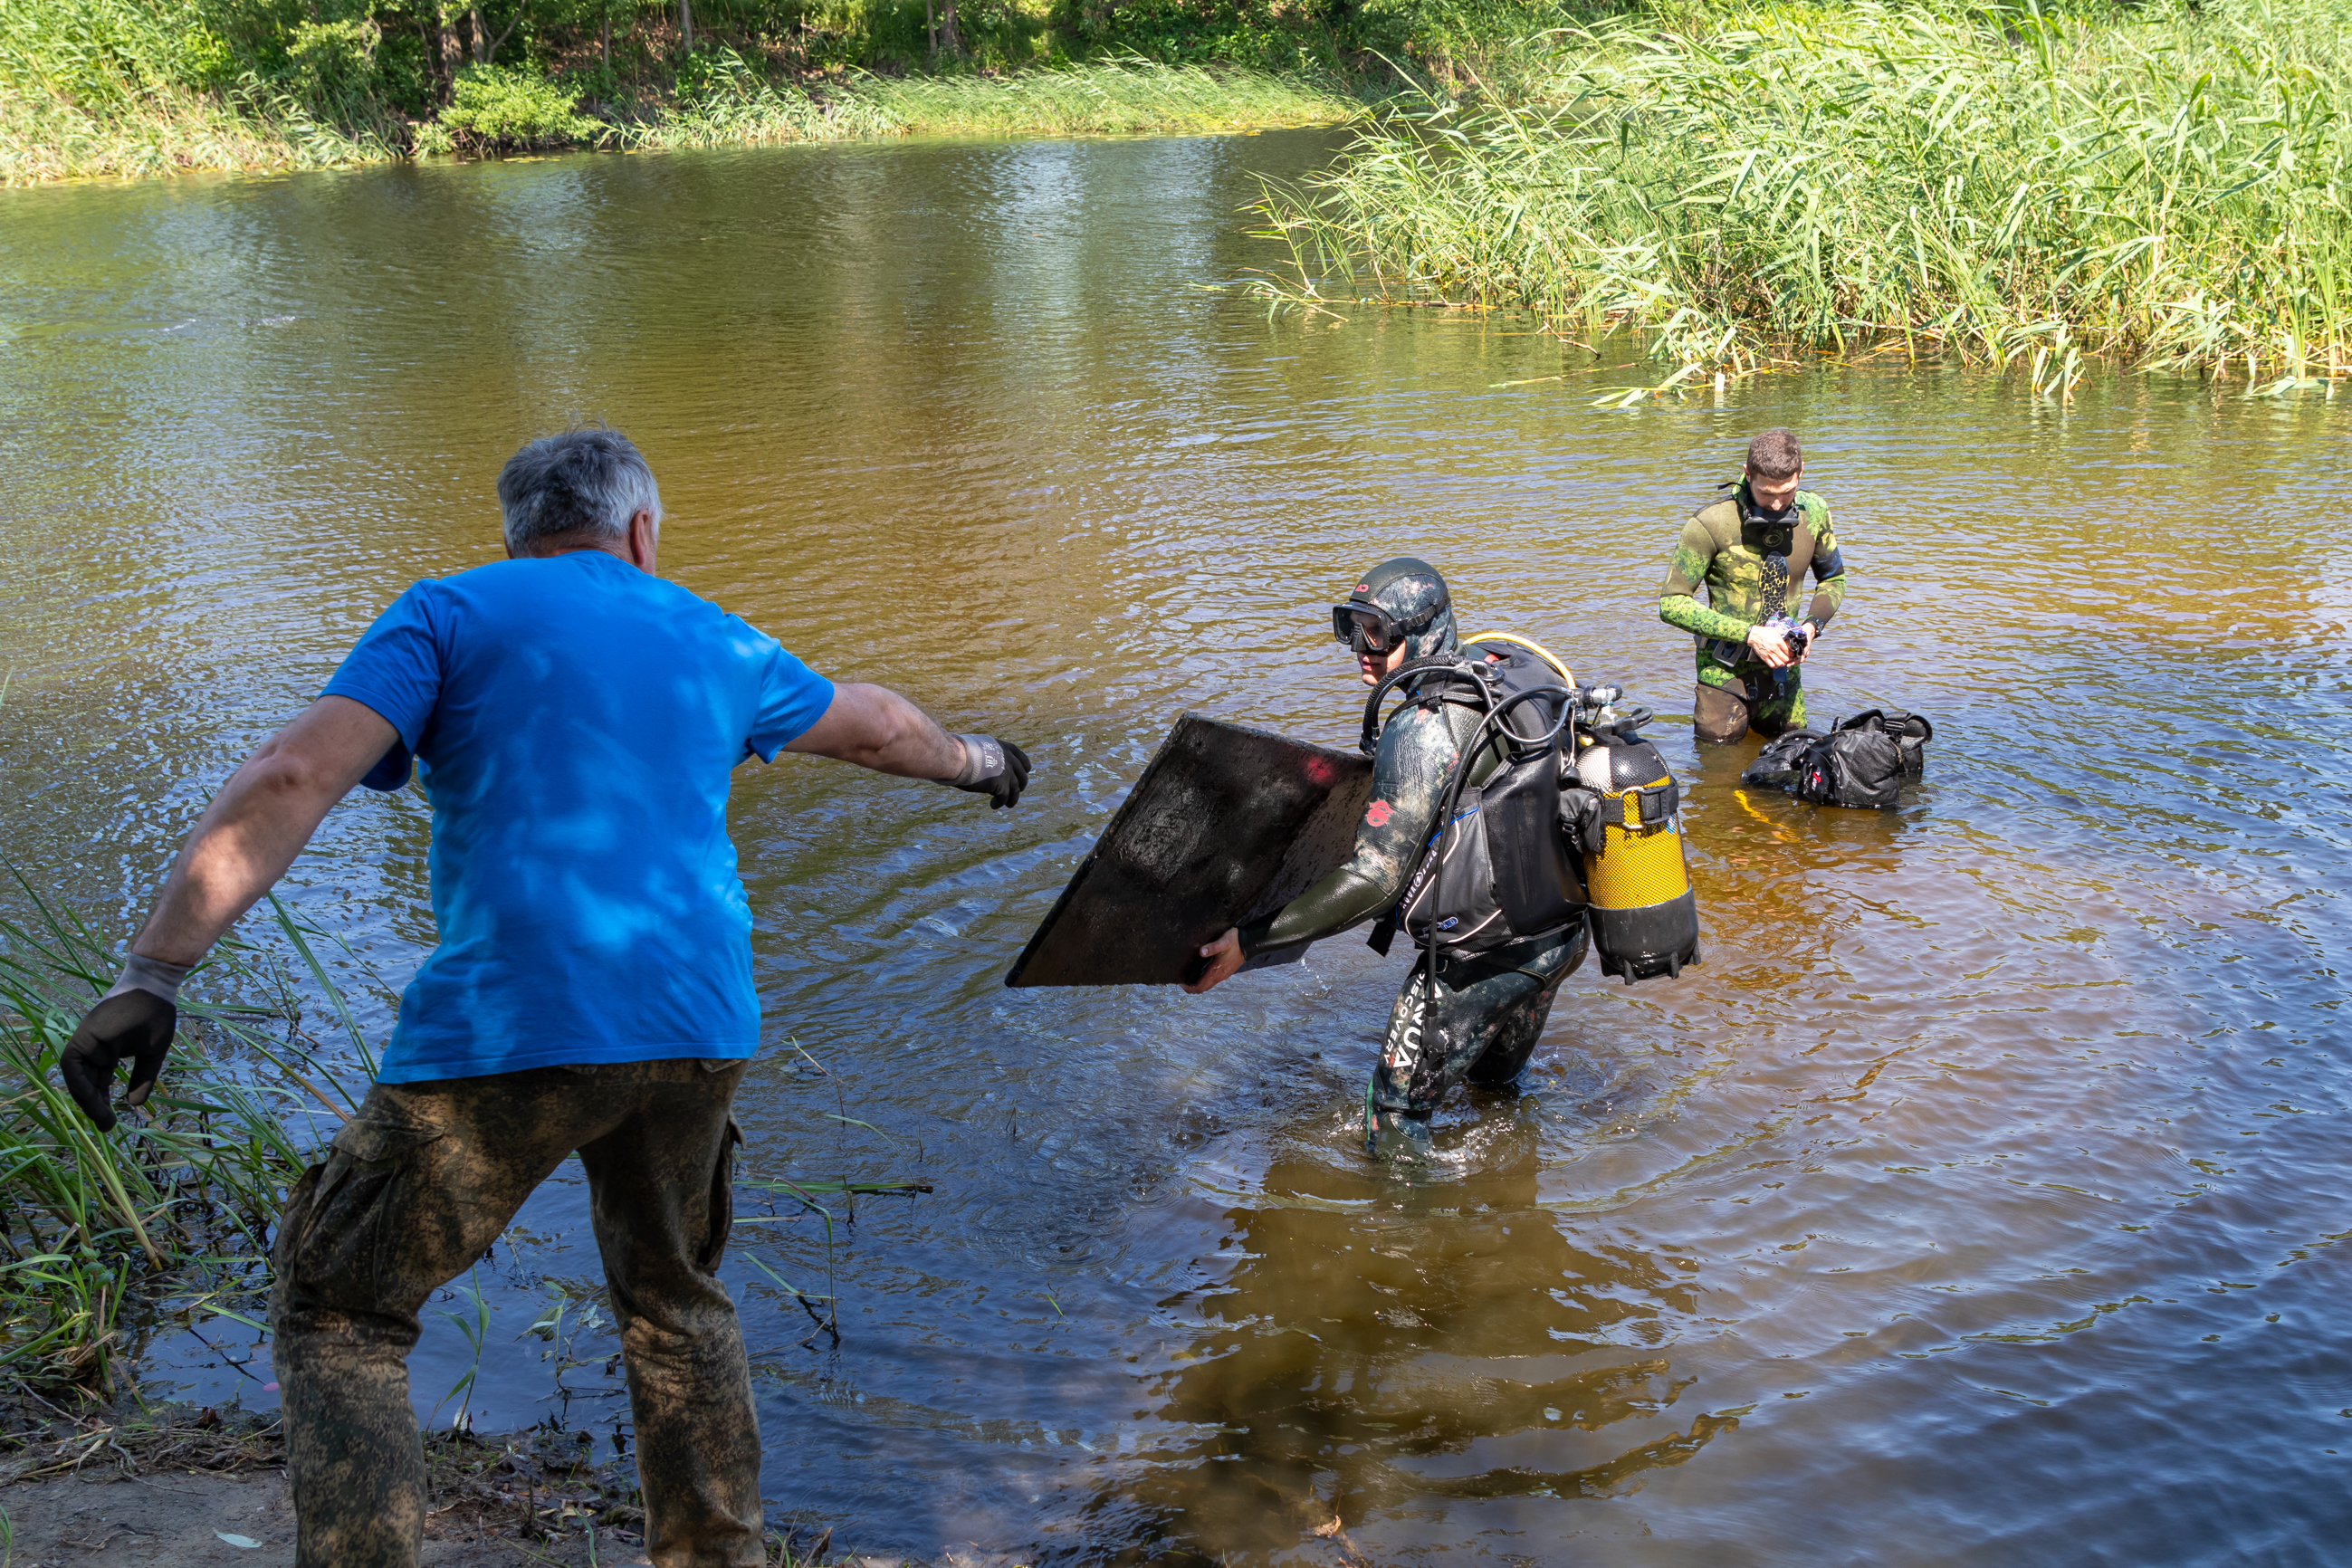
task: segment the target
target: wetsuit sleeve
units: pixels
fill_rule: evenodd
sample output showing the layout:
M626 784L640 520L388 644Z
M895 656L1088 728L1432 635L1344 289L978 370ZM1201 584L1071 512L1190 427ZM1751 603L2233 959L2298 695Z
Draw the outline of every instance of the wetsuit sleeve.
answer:
M1842 606L1849 581L1825 503L1817 527L1811 570L1818 586L1805 616L1818 627L1825 627Z
M1397 900L1419 850L1433 832L1437 809L1458 752L1446 710L1408 706L1388 723L1375 761L1373 788L1349 861L1315 884L1270 919L1240 928L1244 955L1326 938L1380 914Z
M1700 604L1695 596L1714 561L1715 546L1711 534L1696 517L1685 524L1662 593L1659 614L1664 622L1696 636L1744 642L1749 624Z

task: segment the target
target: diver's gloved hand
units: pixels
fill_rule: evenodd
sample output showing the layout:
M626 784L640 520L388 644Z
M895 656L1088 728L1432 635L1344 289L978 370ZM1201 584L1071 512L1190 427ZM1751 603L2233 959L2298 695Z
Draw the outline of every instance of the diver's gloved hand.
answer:
M70 1096L100 1132L111 1131L118 1120L109 1102L115 1073L124 1056L132 1058L131 1077L122 1104L134 1109L145 1103L164 1065L176 1027L176 995L191 967L132 955L118 981L82 1020L59 1057L59 1070Z
M962 771L949 782L955 789L989 795L992 809L1014 805L1026 784L1031 764L1025 753L1016 745L987 735L967 734L957 737L963 744L966 758Z

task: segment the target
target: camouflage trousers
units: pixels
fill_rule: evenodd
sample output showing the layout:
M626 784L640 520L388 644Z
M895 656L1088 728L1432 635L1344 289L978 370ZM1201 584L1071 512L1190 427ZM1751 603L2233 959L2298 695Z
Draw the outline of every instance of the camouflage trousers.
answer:
M745 1063L683 1059L566 1068L408 1084L378 1084L290 1194L274 1247L276 1277L270 1309L297 1521L299 1568L413 1568L420 1554L427 1485L404 1360L419 1337L418 1312L429 1294L463 1272L503 1233L529 1194L576 1150L587 1173L593 1222L626 1367L651 1560L661 1568L738 1568L764 1562L759 1488L760 1446L745 1353L732 1301L715 1274L732 1219L732 1097Z
M1787 670L1785 683L1775 682L1775 671L1754 658L1727 663L1717 655L1711 643L1702 640L1698 645L1694 720L1697 739L1712 742L1733 742L1743 738L1751 728L1768 739L1803 726L1805 718L1801 668Z
M1433 997L1425 955L1418 960L1393 1005L1388 1033L1368 1092L1371 1108L1422 1121L1433 1113L1453 1085L1464 1081L1481 1089L1503 1089L1515 1082L1538 1042L1560 983L1582 963L1589 943L1582 921L1570 930L1479 955L1451 958L1440 951Z

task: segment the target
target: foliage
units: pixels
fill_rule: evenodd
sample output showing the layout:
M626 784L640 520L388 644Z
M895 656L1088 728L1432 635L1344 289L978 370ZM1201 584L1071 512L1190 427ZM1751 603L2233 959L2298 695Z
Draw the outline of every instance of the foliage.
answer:
M225 948L202 970L199 991L268 994L274 1005L260 1008L187 1001L173 1058L144 1113L126 1116L111 1135L98 1135L55 1079L56 1059L78 1021L119 967L92 931L19 883L35 910L29 925L0 920L0 1377L13 1384L112 1390L117 1361L139 1331L168 1314L199 1328L215 1315L237 1318L263 1287L267 1234L314 1140L290 1130L306 1119L340 1119L352 1106L315 1041L302 1032L292 976L249 948ZM313 934L279 910L280 931L306 958ZM363 1075L370 1063L353 1030L358 1054L343 1065Z
M2302 384L2315 364L2339 374L2352 346L2352 109L2342 86L2352 65L2352 29L2342 8L2269 4L2086 16L1864 1L1844 8L1758 5L1695 13L1672 27L1638 16L1563 29L1540 89L1526 100L1441 99L1366 131L1339 166L1296 187L1270 188L1261 210L1295 258L1291 280L1261 285L1279 303L1314 305L1332 290L1535 309L1564 332L1644 329L1678 376L1748 370L1783 347L1834 352L1872 345L2032 365L2037 386L2063 396L2089 352L2127 355L2151 366L2243 371L2271 389Z
M440 116L437 124L456 146L470 151L500 151L559 146L595 140L603 129L598 122L578 113L577 94L527 69L492 65L468 65L455 75L449 106Z
M207 168L308 167L430 153L619 142L647 147L875 134L907 129L1145 130L1279 123L1350 113L1365 98L1391 93L1417 61L1449 80L1473 34L1505 39L1559 20L1559 0L694 0L691 47L673 0L10 0L0 7L0 182ZM928 22L953 13L959 48L934 49ZM1204 75L1154 74L1136 62L1206 70ZM1059 73L1077 66L1076 79L1030 80L1038 68Z

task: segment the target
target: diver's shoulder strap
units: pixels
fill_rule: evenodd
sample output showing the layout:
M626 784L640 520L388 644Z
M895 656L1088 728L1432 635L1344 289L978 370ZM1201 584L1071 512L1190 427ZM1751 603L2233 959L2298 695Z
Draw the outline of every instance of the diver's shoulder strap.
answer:
M1801 526L1794 530L1788 559L1789 579L1791 592L1796 591L1804 582L1817 546L1826 509L1819 495L1801 489L1794 500L1801 516Z

